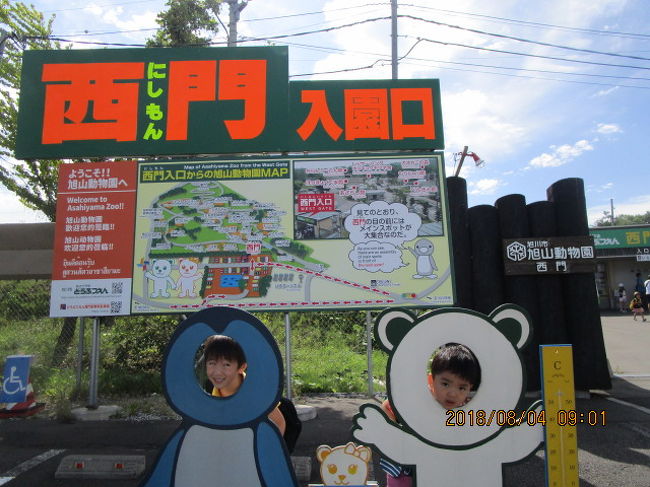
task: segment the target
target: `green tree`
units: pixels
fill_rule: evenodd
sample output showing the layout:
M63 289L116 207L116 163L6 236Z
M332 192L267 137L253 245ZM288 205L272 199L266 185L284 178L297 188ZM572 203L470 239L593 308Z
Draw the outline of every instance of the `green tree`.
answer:
M646 224L650 224L650 211L648 211L644 214L632 215L626 214L622 214L614 217L614 223L616 226L635 225ZM596 226L612 226L611 212L605 211L603 212L604 216L594 222Z
M4 48L0 64L0 156L4 160L0 167L0 182L9 190L16 194L24 205L31 209L43 212L49 220L54 221L55 217L58 167L63 162L59 160L36 159L24 161L14 160L18 113L18 98L22 61L22 54L25 49L58 49L59 45L50 41L53 17L47 19L32 6L9 0L0 0L0 34Z
M167 9L159 13L157 17L158 29L153 38L147 39L146 47L207 46L219 29L218 14L220 10L221 0L168 0L166 4Z
M9 190L17 195L22 204L31 209L43 212L50 221L54 221L56 217L56 197L59 165L64 161L45 159L15 160L14 155L16 141L18 114L18 95L20 88L22 61L22 54L25 49L39 50L60 48L59 44L50 40L54 16L47 19L32 6L10 0L0 0L0 41L2 41L2 55L0 59L0 155L4 162L0 166L0 182ZM54 348L52 366L58 366L65 356L75 333L76 318L65 318Z

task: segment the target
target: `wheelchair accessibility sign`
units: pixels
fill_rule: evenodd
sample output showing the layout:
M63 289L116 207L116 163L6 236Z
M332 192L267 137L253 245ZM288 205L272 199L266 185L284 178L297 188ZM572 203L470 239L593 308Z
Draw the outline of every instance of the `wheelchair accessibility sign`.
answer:
M20 403L25 401L28 393L29 374L31 362L33 356L29 355L13 355L6 358L2 383L2 392L0 395L0 403Z

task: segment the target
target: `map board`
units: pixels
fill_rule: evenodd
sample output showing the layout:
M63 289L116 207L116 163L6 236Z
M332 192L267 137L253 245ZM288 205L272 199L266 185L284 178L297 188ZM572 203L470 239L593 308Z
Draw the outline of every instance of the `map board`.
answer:
M421 155L275 158L207 161L139 162L131 313L179 313L215 306L230 306L253 310L280 310L383 307L396 304L412 306L452 305L454 300L442 155L430 153Z

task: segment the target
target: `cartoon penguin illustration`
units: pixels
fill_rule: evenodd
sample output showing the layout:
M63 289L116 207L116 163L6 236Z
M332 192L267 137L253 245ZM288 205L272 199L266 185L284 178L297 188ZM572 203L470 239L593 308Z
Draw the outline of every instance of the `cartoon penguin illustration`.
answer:
M210 485L234 487L297 487L297 481L291 465L289 455L280 433L266 415L278 404L283 386L283 367L279 350L271 334L258 319L246 312L232 308L216 307L198 312L182 323L171 338L164 358L162 374L165 395L170 405L184 419L180 427L170 438L147 477L141 482L140 487L204 487ZM197 350L207 337L215 334L227 335L239 342L246 354L248 366L247 375L236 394L226 397L213 397L204 392L195 374L195 358Z
M414 248L406 247L416 259L416 273L411 277L418 279L424 278L437 279L437 275L433 272L438 270L434 258L433 259L434 246L432 242L426 239L420 239L415 244Z

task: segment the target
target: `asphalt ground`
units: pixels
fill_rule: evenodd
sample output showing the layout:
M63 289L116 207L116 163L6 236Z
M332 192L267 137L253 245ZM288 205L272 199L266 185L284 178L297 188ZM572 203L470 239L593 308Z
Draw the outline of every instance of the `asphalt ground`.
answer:
M632 316L611 314L602 317L607 356L613 376L613 388L607 391L591 391L590 398L578 398L576 408L579 413L606 411L606 426L591 426L584 424L577 426L580 487L650 487L650 322L633 321ZM127 480L54 479L54 474L62 458L67 455L115 454L122 455L145 455L147 469L153 465L159 450L178 427L180 422L171 420L138 422L123 420L94 421L66 424L39 418L0 421L0 485L34 487L136 487L142 478ZM350 432L353 417L362 404L376 402L371 398L342 396L312 396L297 399L297 403L315 407L318 417L303 423L303 430L293 455L311 458L311 482L319 482L318 463L315 457L316 447L321 444L340 445L352 440ZM539 487L545 485L545 459L542 450L518 464L504 466L504 487ZM374 478L383 486L383 475L377 466L375 458Z

